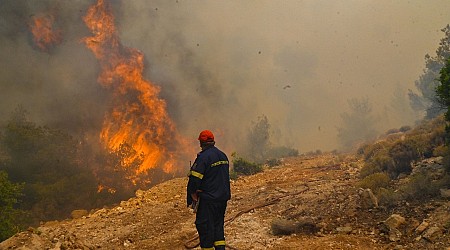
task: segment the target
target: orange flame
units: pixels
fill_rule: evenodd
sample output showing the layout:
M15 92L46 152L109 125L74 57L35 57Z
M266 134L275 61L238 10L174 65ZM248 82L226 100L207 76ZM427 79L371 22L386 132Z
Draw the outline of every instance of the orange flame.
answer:
M61 43L62 41L62 34L61 30L54 27L54 23L55 19L53 15L48 14L46 15L38 16L34 16L30 24L30 29L33 35L33 38L36 45L40 50L48 52L51 48Z
M104 86L113 89L113 108L106 114L100 137L103 143L111 150L118 150L123 143L131 145L135 153L124 158L124 166L143 156L143 163L134 171L136 180L139 174L153 168L161 167L165 173L175 173L180 170L181 165L177 163L177 155L174 148L182 148L186 144L176 131L175 127L166 110L166 102L158 96L161 89L143 78L144 62L144 56L140 51L122 46L118 37L110 4L103 0L98 0L97 4L90 7L83 19L94 36L84 38L84 43L94 53L100 64L101 72L97 81Z

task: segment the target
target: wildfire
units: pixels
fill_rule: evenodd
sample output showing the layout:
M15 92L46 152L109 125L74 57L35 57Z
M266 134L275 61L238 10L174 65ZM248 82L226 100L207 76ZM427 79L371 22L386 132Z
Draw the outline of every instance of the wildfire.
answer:
M136 179L140 173L153 168L162 168L165 173L174 173L181 170L181 165L177 163L177 155L174 148L180 149L186 144L176 131L174 124L167 113L165 101L158 96L161 89L143 78L144 62L144 55L136 49L124 47L120 42L114 23L114 18L109 2L102 0L98 0L97 4L90 6L83 20L94 36L84 38L83 40L87 47L94 53L100 64L101 72L97 80L100 84L111 89L113 94L112 108L105 116L103 126L100 137L103 143L112 151L119 149L123 143L129 144L135 153L125 156L123 160L125 166L142 156L142 163L134 171Z
M30 30L33 35L33 38L36 45L40 50L47 52L53 47L61 43L62 41L62 34L61 30L54 27L54 23L55 19L53 15L47 14L48 15L33 16L32 20L30 24Z

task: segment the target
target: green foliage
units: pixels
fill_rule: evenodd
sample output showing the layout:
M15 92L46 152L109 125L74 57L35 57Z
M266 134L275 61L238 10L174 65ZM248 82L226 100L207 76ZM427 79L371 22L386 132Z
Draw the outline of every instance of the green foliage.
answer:
M233 180L237 180L239 175L237 174L239 173L235 172L232 168L230 171L230 179Z
M445 65L441 70L439 79L440 83L436 90L436 94L439 102L446 110L444 117L447 122L445 126L445 137L446 145L450 145L450 127L448 123L450 120L450 59L447 59ZM447 152L446 156L444 161L446 164L447 169L450 169L450 164L448 164L450 161L448 158L450 157L450 153Z
M0 168L8 173L12 182L24 183L24 196L18 205L23 210L31 211L32 217L28 223L32 224L44 220L51 220L65 218L69 215L71 210L81 208L91 209L95 204L96 200L97 183L93 174L87 167L80 153L80 143L63 131L40 126L27 120L26 111L19 107L12 115L11 118L3 128L0 140L1 151L8 156Z
M261 164L259 164L252 162L246 160L236 155L236 153L232 153L233 161L232 159L233 167L233 171L238 175L252 175L262 171L263 169Z
M412 108L418 111L426 111L426 115L425 118L430 119L436 117L440 114L442 114L443 109L442 109L439 91L446 91L443 89L436 92L436 88L439 84L438 78L442 85L442 72L441 70L447 62L450 56L450 26L448 25L441 30L445 35L440 41L438 49L436 51L436 56L434 57L427 54L425 57L425 68L423 73L415 83L416 86L420 93L418 94L410 90L409 95ZM441 78L439 78L439 74L441 74ZM448 108L448 105L444 106Z
M13 207L20 201L18 200L22 195L23 185L10 182L7 173L3 171L0 171L0 242L8 238L18 231L18 219L19 211Z
M369 102L368 98L364 98L360 100L358 99L352 99L348 100L348 104L350 108L350 113L345 112L341 114L342 122L342 126L338 130L338 141L344 150L348 150L352 148L357 144L369 140L373 139L377 133L374 126L375 120L372 114L372 107Z
M417 200L434 197L439 194L439 190L443 185L439 182L433 181L431 177L426 173L419 173L412 176L411 177L408 183L407 183L401 187L401 190L404 195L406 199L413 200Z
M370 188L375 194L381 189L379 188L384 188L388 187L390 183L390 179L388 175L385 173L375 173L365 177L361 180L358 182L357 186L364 189Z

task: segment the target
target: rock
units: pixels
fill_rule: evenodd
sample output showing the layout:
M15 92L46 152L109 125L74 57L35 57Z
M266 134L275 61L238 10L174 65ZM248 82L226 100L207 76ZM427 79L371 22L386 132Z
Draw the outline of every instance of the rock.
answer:
M360 202L361 208L366 209L374 208L378 207L378 200L374 194L373 193L371 189L364 189L361 193L360 198Z
M315 223L313 222L311 218L303 218L298 221L294 221L290 220L282 219L277 218L272 221L271 225L272 233L275 235L289 235L295 233L313 234L319 231L319 229Z
M387 226L390 230L395 229L396 229L402 224L406 222L405 218L400 215L396 214L392 214L389 218L384 221L383 224Z
M140 199L143 198L144 198L144 194L145 194L143 190L138 189L135 193L135 196Z
M337 227L336 230L339 234L340 233L348 234L352 232L353 228L348 226L344 226L346 227Z
M78 219L88 215L88 211L83 209L79 209L81 210L73 210L71 213L71 217L74 219Z
M434 226L426 230L424 234L421 236L425 239L431 242L433 242L443 234L443 232L440 227Z
M402 234L397 228L406 221L405 218L397 214L392 214L391 216L380 224L380 231L387 234L390 241L395 242L395 241L399 241L402 235Z
M425 221L423 221L415 230L416 233L420 234L426 230L424 229L427 229L429 225L429 223Z
M402 234L398 229L394 228L389 231L389 240L393 242L399 241L401 238Z

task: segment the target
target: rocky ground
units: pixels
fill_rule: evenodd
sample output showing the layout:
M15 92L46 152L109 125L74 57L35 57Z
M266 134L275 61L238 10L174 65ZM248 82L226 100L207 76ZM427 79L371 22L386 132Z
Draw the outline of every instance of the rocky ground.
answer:
M225 230L227 243L235 249L450 249L450 239L448 229L450 225L450 201L442 199L425 202L404 203L391 209L380 207L367 207L366 201L362 206L361 200L364 192L355 187L362 162L353 156L326 154L317 156L303 156L283 159L281 166L266 168L264 172L246 177L240 177L232 183L232 199L229 203L226 217L227 221ZM114 207L85 213L74 214L75 219L43 223L41 226L19 233L0 244L0 249L186 249L185 245L192 246L196 245L194 220L195 216L185 205L185 188L188 178L178 178L158 185L147 191L137 191L136 196ZM276 227L278 222L291 223L293 231L283 232Z

